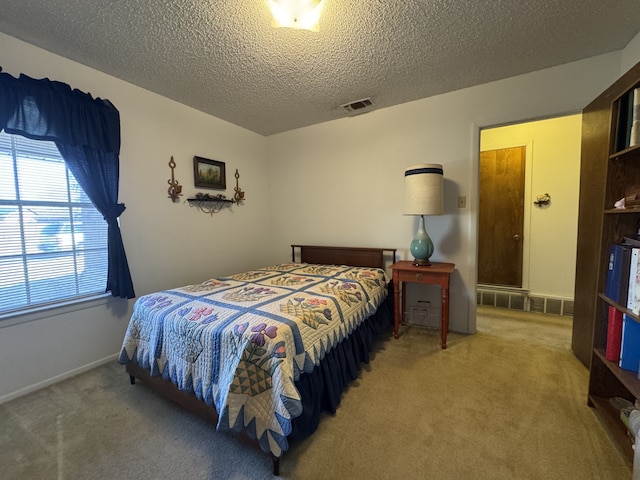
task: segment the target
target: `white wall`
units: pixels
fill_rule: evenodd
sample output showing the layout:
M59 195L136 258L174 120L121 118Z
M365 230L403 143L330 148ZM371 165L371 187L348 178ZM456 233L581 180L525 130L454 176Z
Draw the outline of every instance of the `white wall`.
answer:
M622 52L621 61L621 74L627 71L633 67L640 59L640 33L638 33L627 45Z
M457 270L451 281L451 330L475 333L476 240L479 128L578 112L619 76L620 53L614 53L368 113L357 117L343 119L268 137L269 157L269 189L271 193L271 244L281 259L287 255L285 246L290 243L319 243L339 245L366 245L398 248L403 259L409 259L408 246L416 230L416 220L402 215L404 168L415 163L443 163L445 179L445 216L427 218L427 229L437 247L433 259L455 263ZM410 297L418 295L437 300L438 287L421 286L410 290ZM467 196L467 208L457 209L458 195Z
M481 135L481 151L523 146L527 148L525 188L523 287L529 290L531 295L572 300L574 295L578 212L581 138L581 114L560 117L482 130ZM538 207L533 204L537 196L548 192L552 201L548 206Z
M620 75L621 53L616 53L410 103L265 138L7 36L0 34L0 54L2 69L14 75L23 73L36 78L49 77L113 102L121 113L122 133L120 200L128 206L120 221L137 295L289 259L291 243L382 246L399 248L402 258L408 258L408 246L417 226L414 218L402 216L403 169L418 162L443 163L445 170L445 216L429 218L426 226L436 245L434 259L455 262L458 269L451 282L451 329L463 332L475 332L476 230L479 128L579 111ZM110 299L84 309L60 309L22 324L0 327L0 403L111 358L118 352L131 311L132 301ZM245 205L210 217L182 203L173 205L165 196L170 172L167 163L173 154L177 163L176 177L185 187L185 196L193 194L192 157L197 155L226 162L230 197L235 167L241 172L241 186L248 196ZM456 209L457 195L467 195L467 208Z
M121 111L120 200L127 207L121 218L121 229L137 296L160 289L199 282L216 275L224 275L263 265L268 261L268 252L263 248L268 230L266 141L263 137L30 45L0 33L0 57L3 70L15 76L21 73L37 78L45 77L67 83L94 96L108 99ZM80 370L112 358L119 350L134 301L110 299L79 308L61 309L27 317L33 321L8 326L6 321L0 323L0 402L42 386ZM239 170L241 187L246 193L246 204L209 216L183 202L173 203L166 196L170 176L169 161L172 154L177 164L176 177L184 187L184 198L194 195L192 157L196 155L225 162L227 171L227 197L233 196L235 168Z

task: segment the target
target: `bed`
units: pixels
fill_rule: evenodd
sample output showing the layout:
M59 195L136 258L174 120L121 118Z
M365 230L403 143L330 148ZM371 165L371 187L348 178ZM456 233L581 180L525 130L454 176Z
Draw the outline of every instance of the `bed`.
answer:
M234 432L256 444L273 458L274 475L279 474L279 459L293 441L299 441L315 432L322 411L335 412L343 389L359 375L361 364L368 363L374 337L392 325L391 288L385 272L386 261L395 262L396 249L354 248L293 245L291 262L271 266L143 296L136 301L118 361L125 365L132 384L138 379L162 395L215 424L217 430Z

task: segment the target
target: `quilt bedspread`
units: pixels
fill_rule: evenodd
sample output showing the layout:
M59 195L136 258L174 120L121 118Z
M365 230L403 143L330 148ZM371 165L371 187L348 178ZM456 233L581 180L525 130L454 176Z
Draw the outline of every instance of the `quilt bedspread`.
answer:
M161 375L215 408L219 416L217 430L245 430L259 442L262 449L277 456L288 449L287 435L291 432L291 421L302 412L299 393L294 384L302 372L311 372L329 350L345 338L379 307L387 296L385 272L374 268L287 263L226 277L208 280L202 283L142 296L136 301L119 357L119 363L136 362L155 375Z

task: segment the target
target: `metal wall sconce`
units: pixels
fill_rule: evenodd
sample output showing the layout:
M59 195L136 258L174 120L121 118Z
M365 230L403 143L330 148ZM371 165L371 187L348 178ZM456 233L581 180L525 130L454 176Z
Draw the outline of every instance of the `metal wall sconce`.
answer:
M239 187L239 175L238 170L237 168L235 174L236 182L236 186L234 189L235 193L234 195L234 199L236 203L239 203L244 200L245 192L242 191Z
M178 196L182 196L182 186L175 180L174 175L174 171L176 164L172 155L169 164L168 164L171 170L171 178L168 182L169 186L168 191L168 198L171 198L174 203L177 203L179 200Z

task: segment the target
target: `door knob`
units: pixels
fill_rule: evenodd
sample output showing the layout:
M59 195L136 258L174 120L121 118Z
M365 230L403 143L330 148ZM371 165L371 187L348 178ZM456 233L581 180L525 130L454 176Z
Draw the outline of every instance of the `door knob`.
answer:
M521 240L521 236L517 234L516 234L512 237L515 242L519 242Z

